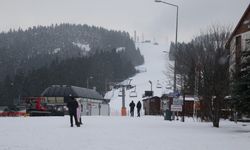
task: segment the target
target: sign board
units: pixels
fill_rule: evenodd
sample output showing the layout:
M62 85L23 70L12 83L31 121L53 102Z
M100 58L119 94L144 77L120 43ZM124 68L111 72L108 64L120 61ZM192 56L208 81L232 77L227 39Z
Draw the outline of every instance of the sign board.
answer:
M183 99L181 99L177 97L175 98L173 98L173 105L183 105Z
M174 97L179 97L180 95L181 94L177 91L174 92Z
M171 105L171 111L176 111L181 112L182 110L182 105Z

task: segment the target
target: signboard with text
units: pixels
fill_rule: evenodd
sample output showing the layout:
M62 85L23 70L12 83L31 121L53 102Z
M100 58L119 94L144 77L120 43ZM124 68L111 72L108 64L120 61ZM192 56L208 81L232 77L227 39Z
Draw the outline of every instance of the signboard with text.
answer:
M180 112L182 111L182 105L171 105L171 111Z

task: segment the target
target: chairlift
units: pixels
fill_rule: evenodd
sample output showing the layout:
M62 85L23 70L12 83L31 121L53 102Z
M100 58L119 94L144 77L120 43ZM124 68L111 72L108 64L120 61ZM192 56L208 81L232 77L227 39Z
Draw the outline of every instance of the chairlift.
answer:
M172 88L172 86L171 85L167 85L165 88L169 90L173 89Z
M156 86L156 88L162 88L162 86L159 82L159 81L158 79Z
M157 84L156 87L157 88L162 88L161 84Z
M136 87L134 87L134 90L130 92L129 96L132 97L137 97Z
M122 95L122 89L120 89L118 95L118 97L122 97L123 93Z
M126 90L129 90L133 88L133 86L131 85L127 85L126 88Z

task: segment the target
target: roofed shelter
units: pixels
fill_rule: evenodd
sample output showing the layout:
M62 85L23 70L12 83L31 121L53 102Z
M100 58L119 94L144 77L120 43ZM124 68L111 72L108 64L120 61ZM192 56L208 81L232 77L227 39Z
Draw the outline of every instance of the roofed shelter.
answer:
M57 99L59 98L63 98L64 103L67 103L70 99L71 101L70 97L73 97L78 100L82 107L81 114L84 115L108 115L110 114L109 101L111 100L107 99L104 99L104 97L96 91L92 89L89 89L75 86L65 85L52 85L52 86L45 89L41 95L43 97L47 97L48 102L55 101L59 100Z
M92 89L89 89L75 86L63 85L52 85L52 86L47 88L42 92L41 96L46 97L62 97L66 98L65 101L66 103L67 101L67 97L71 97L70 96L77 98L86 98L96 100L102 100L106 101L102 95L101 95L96 91Z

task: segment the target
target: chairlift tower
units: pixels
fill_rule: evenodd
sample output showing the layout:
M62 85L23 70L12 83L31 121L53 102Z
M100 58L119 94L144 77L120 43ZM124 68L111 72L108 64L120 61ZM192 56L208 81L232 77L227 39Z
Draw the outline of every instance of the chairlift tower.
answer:
M126 95L125 90L128 90L133 88L136 86L133 86L130 84L132 79L127 79L129 80L128 83L119 83L114 85L114 88L117 89L121 89L121 96L119 93L119 95L117 95L122 97L122 101L121 114L122 116L126 116L127 114L127 112L125 104L125 97Z

